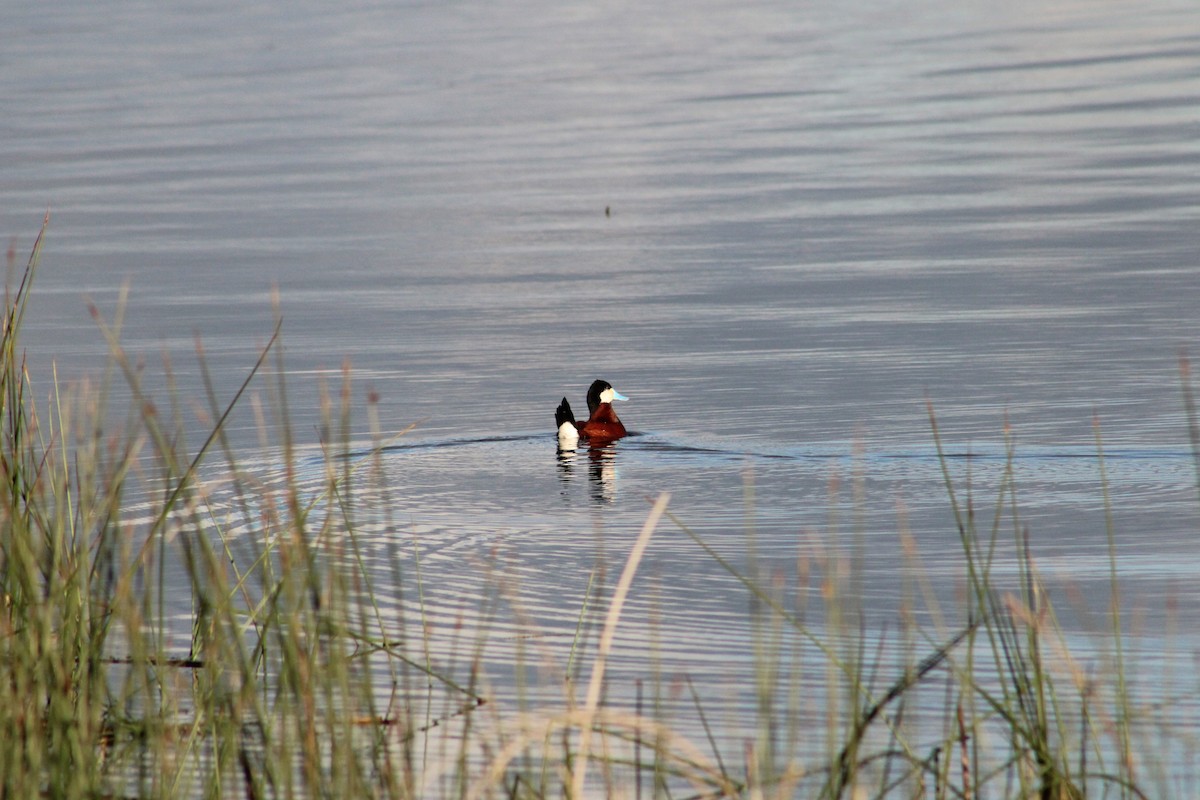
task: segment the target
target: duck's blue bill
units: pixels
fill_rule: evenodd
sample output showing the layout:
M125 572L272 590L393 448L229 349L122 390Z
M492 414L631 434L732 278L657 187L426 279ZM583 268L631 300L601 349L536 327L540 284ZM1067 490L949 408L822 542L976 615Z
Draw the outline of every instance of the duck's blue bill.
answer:
M614 389L613 392L613 399L616 400L625 401L629 399L629 398L619 393Z

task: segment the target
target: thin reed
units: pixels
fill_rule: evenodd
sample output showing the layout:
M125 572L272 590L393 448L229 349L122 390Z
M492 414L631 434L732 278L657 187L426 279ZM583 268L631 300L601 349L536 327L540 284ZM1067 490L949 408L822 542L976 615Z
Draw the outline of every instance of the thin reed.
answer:
M420 552L396 541L385 586L368 561L361 520L389 520L392 494L382 463L386 444L371 406L372 443L352 459L349 368L335 397L323 391L324 440L316 460L291 435L278 326L232 398L218 399L198 345L211 433L189 451L178 398L162 409L120 345L120 306L112 320L92 309L113 356L102 379L37 394L19 346L19 333L47 233L48 215L18 282L7 291L0 348L1 474L0 593L0 797L595 797L1163 797L1197 788L1175 774L1176 743L1145 723L1154 710L1134 696L1119 600L1118 532L1107 514L1112 601L1100 668L1074 657L1032 558L1017 491L1013 438L991 512L981 518L969 479L965 490L944 452L933 406L928 413L961 546L963 607L940 609L901 511L898 534L908 561L896 570L905 587L894 634L871 632L862 619L862 520L844 538L850 547L805 547L791 573L772 570L755 558L754 481L746 476L746 560L730 560L702 538L664 494L653 507L611 595L593 571L562 677L561 701L548 704L515 673L517 704L494 702L486 660L489 627L500 613L522 614L501 560L493 564L494 590L474 609L427 608ZM638 567L658 527L672 525L738 581L750 603L746 620L757 668L741 746L730 746L712 699L657 672L643 676L629 705L609 697L606 667ZM277 480L241 463L224 427L253 382L262 383L271 402L256 408L285 468ZM992 576L1002 549L1018 554L1019 584L1004 586ZM1184 361L1184 401L1200 466L1200 438ZM1108 505L1102 436L1096 425L1097 491ZM453 638L431 641L432 616L455 618ZM119 379L128 391L129 408L110 408L111 385ZM853 501L860 504L863 483L858 472L850 478ZM518 649L518 658L552 662L553 656ZM837 475L830 484L830 508L843 490Z

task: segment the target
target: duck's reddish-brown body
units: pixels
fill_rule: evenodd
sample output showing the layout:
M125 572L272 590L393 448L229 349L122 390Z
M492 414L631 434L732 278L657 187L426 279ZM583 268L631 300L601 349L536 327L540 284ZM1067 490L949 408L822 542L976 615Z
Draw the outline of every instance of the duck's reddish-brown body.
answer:
M593 410L588 420L582 424L575 423L576 428L582 437L586 437L592 442L599 440L614 440L625 436L627 432L625 427L618 417L610 403L603 403Z

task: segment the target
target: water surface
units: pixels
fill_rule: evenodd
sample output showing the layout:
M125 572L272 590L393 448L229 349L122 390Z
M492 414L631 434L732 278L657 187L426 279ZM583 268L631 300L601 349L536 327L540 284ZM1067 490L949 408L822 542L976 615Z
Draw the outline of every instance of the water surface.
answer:
M1093 420L1102 431L1125 598L1152 654L1166 629L1189 630L1197 615L1196 486L1179 389L1178 352L1199 341L1200 9L1193 2L946 3L907 3L455 3L333 6L218 3L173 7L82 2L9 8L3 49L0 228L26 249L47 204L54 215L25 344L43 387L53 358L64 381L99 372L106 353L84 299L114 317L122 285L131 287L122 340L160 385L159 353L168 352L183 395L201 396L192 342L201 337L222 398L230 398L273 329L272 288L279 290L290 411L301 443L319 438L318 380L352 363L356 438L366 440L365 397L375 391L385 433L419 425L384 455L391 517L373 521L378 552L423 553L432 604L449 616L477 601L499 555L518 582L527 624L569 643L590 576L603 565L609 585L654 496L668 490L678 518L743 566L751 554L794 579L803 560L864 544L862 603L879 628L907 591L899 532L909 531L949 616L961 600L961 545L931 438L926 399L936 408L957 484L989 512L1003 482L1006 420L1012 425L1021 519L1003 518L1004 570L1014 575L1015 532L1025 528L1047 580L1082 606L1077 630L1107 607L1107 533ZM649 552L627 630L634 648L653 635L672 655L665 668L717 684L745 680L747 594L691 540L666 523ZM556 455L551 412L564 393L578 406L591 379L604 377L633 399L620 410L637 435L600 454ZM230 420L235 446L256 459L259 439L248 407Z

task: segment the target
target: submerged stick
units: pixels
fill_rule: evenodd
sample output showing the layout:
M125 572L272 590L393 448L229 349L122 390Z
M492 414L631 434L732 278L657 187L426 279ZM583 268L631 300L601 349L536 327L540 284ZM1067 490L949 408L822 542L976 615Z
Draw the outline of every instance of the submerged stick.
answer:
M869 727L889 703L902 695L945 660L953 649L967 637L980 623L980 619L969 621L966 627L918 664L915 670L908 672L895 682L884 697L867 709L860 720L855 724L848 741L838 755L836 773L831 774L831 780L836 778L837 784L828 784L822 796L838 797L849 783L852 770L852 753L862 739Z

